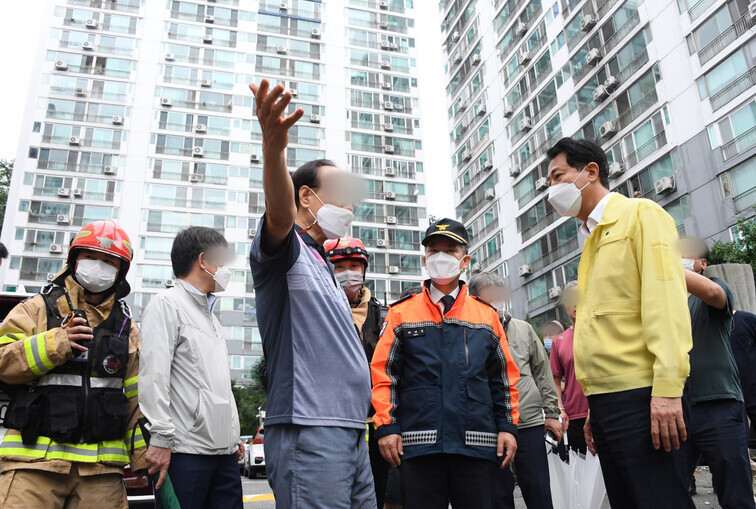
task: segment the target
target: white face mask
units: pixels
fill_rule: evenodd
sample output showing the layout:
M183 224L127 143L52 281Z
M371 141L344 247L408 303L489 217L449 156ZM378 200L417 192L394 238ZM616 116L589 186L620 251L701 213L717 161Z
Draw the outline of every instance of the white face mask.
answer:
M682 264L684 269L690 271L695 272L695 263L700 260L682 258Z
M77 262L75 275L78 283L87 290L92 293L100 293L112 288L115 283L118 274L118 270L113 266L108 264L101 260L87 259L82 259Z
M316 216L310 211L324 235L329 239L338 239L347 235L350 227L354 218L354 214L348 210L331 204L327 204L322 201L317 194L313 190L313 193L322 205Z
M231 271L228 267L218 266L215 274L210 273L206 268L205 272L211 276L215 282L215 287L213 293L221 292L225 290L227 286L231 276Z
M439 252L429 256L426 259L426 271L433 282L441 285L450 283L461 274L460 260L453 256L443 252Z
M554 185L549 188L548 199L549 203L557 210L559 214L563 216L576 217L580 210L582 203L582 191L591 183L589 182L582 188L578 188L575 183L586 168L584 167L572 183L561 183Z
M350 301L354 300L364 284L364 277L362 271L356 270L348 270L335 274L335 278L339 283L346 294Z

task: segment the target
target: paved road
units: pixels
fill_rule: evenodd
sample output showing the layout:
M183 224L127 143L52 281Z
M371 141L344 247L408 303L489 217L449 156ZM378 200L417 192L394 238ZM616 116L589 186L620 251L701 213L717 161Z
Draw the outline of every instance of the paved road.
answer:
M265 478L261 479L251 480L243 478L243 487L245 499L244 509L275 509L275 503L272 499L271 491ZM720 507L712 490L711 476L707 467L702 467L697 470L696 474L698 494L693 497L696 507L709 509ZM516 509L527 509L518 488L515 494L515 505ZM608 501L605 501L601 509L610 509Z

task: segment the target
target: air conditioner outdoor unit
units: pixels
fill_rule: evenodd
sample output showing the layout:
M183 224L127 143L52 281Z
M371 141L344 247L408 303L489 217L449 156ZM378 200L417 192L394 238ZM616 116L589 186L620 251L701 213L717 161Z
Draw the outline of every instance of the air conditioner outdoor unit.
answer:
M526 264L525 265L521 265L519 268L519 275L522 277L533 274L532 273L532 268L530 265Z
M291 89L290 92L293 98L294 98L298 97L298 90L296 89Z
M115 125L123 125L123 117L119 116L113 116L112 119L112 124Z
M481 60L480 54L476 54L472 56L471 63L472 65L476 65L480 64Z
M613 92L619 87L620 83L619 77L611 76L612 75L608 76L603 85L609 93Z
M395 192L391 191L387 191L385 194L385 199L388 200L394 200L396 199L396 195Z
M466 150L462 152L461 157L461 158L463 162L467 162L471 160L472 156L472 154L468 151Z
M482 168L483 168L484 171L489 171L493 169L493 163L489 161L488 161L484 163Z
M209 23L210 24L214 23L214 16L210 15L206 15L204 18L205 23Z
M82 49L85 50L90 51L94 50L94 47L92 43L88 41L86 41L82 43Z
M58 188L57 193L58 197L69 197L70 193L70 192L69 188Z
M380 45L381 49L385 50L389 50L391 47L390 42L387 40L381 40Z
M600 49L594 48L589 51L586 57L586 65L595 65L601 60L602 56Z
M386 240L384 239L377 239L376 244L376 246L380 248L384 248L388 247L388 244Z
M549 186L548 179L544 177L540 177L542 178L537 179L535 183L535 187L537 191L542 191L548 188Z
M381 69L388 70L392 69L391 68L391 63L388 61L381 61L380 64Z
M557 299L561 297L562 293L562 288L558 286L549 289L548 294L550 299Z
M388 8L388 2L386 1L380 1L379 4L379 8L382 10L387 10Z
M321 33L320 29L316 28L313 28L311 31L311 37L315 39L320 39L321 37Z
M47 273L46 275L46 279L48 282L52 282L55 278L55 273Z
M380 21L379 26L382 29L388 29L388 22L386 21Z
M513 114L514 112L512 107L510 106L505 106L503 113L503 116L506 118L510 118Z
M601 125L599 129L599 133L602 138L608 138L616 134L617 130L615 123L611 121L608 121Z
M395 216L387 216L386 221L387 225L388 224L394 225L397 224L397 217Z
M514 177L518 176L521 172L521 166L519 165L514 165L510 168L509 173L511 177Z
M396 103L395 105L394 103L394 109L397 111L403 111L404 109L404 105L400 103Z
M392 87L391 82L382 82L381 84L381 88L384 90L391 90Z
M92 19L88 19L85 23L85 27L89 29L96 29L98 25L96 20Z
M51 244L49 247L49 252L52 253L62 253L62 248L61 244Z
M389 269L389 274L399 274L400 272L399 267L397 266L390 266Z
M203 157L204 155L204 148L202 147L194 147L192 151L192 155L195 157Z
M451 36L451 42L454 43L458 42L460 38L460 35L458 31L455 31Z
M258 154L251 154L250 158L250 162L253 163L259 163L260 161Z
M756 0L750 2L748 8L750 15L751 19L756 18Z
M278 54L284 54L284 55L288 53L288 49L284 46L280 45L278 46L277 46L276 50Z
M70 216L63 214L58 214L56 220L57 223L62 224L69 224L71 223L70 218Z
M464 100L459 104L458 111L462 112L466 110L467 109L469 105L467 101L465 100Z
M488 200L493 200L495 197L495 190L492 188L490 188L485 191L485 198Z
M585 32L589 32L597 23L599 19L594 15L591 14L584 16L580 23L580 27L581 31Z
M256 235L257 231L256 229L252 228L253 229L248 229L248 238L252 238Z
M164 57L165 61L170 61L170 62L174 61L175 57L173 53L166 53Z
M189 181L192 183L198 183L203 182L204 178L204 175L195 173L193 173L189 175Z
M168 98L162 98L161 101L161 105L165 107L171 107L172 105L172 99Z
M394 168L392 167L387 167L385 168L384 169L384 175L388 177L394 177L396 176L396 172Z
M393 132L394 128L393 124L391 123L384 123L383 127L384 131L389 132Z
M56 70L59 70L64 71L68 69L68 65L65 61L59 60L57 61L56 61L54 65Z
M462 55L460 54L456 54L453 60L453 64L456 65L457 65L462 62Z
M522 47L519 52L518 54L518 58L520 65L524 66L531 62L532 57L531 52L526 48L528 47Z
M392 145L385 145L384 148L384 153L391 154L395 153L394 152L394 146Z
M474 272L479 272L481 269L481 264L477 262L476 262L471 265L471 270Z
M86 96L87 94L87 89L83 88L76 88L75 91L75 95L78 96Z
M207 130L207 126L204 124L196 124L194 127L195 132L200 133L205 133Z
M284 11L282 12L288 11L289 6L288 5L287 3L283 2L281 2L279 7L280 11Z
M674 177L669 176L667 177L663 177L655 182L654 186L655 188L656 194L665 194L673 191L676 189L676 185Z
M116 168L112 166L105 166L103 169L103 173L106 175L115 175L116 173Z
M390 48L393 51L398 51L399 49L399 45L396 43L391 43Z
M212 35L206 34L207 35L203 35L202 39L204 44L212 44L213 40L213 39Z
M609 97L609 93L604 85L600 85L594 89L593 94L593 98L594 102L599 103L608 97Z
M521 132L522 131L528 131L532 129L533 128L532 119L529 117L525 117L520 120L518 125Z
M385 101L383 104L383 108L386 110L393 110L394 104L393 106L393 102L389 101Z
M624 172L624 168L621 162L616 162L616 161L609 164L609 178L614 179L620 177Z
M515 27L515 37L518 37L524 35L527 31L527 25L521 21L518 21Z
M316 114L311 114L310 117L310 122L312 123L319 124L321 121L320 115Z
M487 112L487 108L485 105L481 105L478 110L477 113L478 116L482 116L486 114Z
M69 139L69 145L73 145L76 146L80 145L80 138L76 136L71 136Z
M174 287L176 283L175 280L171 279L167 279L164 284L166 288L170 288Z
M73 192L73 196L76 198L83 198L83 191L80 189L74 189Z
M208 79L202 79L200 83L201 87L203 87L208 88L212 86L212 81Z

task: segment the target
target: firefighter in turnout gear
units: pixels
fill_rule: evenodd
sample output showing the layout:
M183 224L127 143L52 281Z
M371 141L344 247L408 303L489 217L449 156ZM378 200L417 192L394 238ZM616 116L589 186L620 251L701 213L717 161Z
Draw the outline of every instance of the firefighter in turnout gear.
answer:
M113 221L99 221L84 227L73 239L64 269L37 295L17 305L0 325L0 383L11 399L4 421L7 432L0 445L0 505L3 509L20 508L128 508L122 479L123 467L130 463L134 472L145 469L145 443L137 421L141 416L138 405L137 384L140 342L138 330L123 299L131 290L125 279L132 257L132 248L126 233Z

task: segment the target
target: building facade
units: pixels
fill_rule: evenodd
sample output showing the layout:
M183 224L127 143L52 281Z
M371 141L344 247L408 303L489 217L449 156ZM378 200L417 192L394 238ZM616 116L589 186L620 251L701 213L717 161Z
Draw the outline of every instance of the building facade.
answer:
M136 321L154 294L175 283L169 258L173 238L180 229L199 224L222 232L236 255L231 282L214 309L229 337L229 364L235 379L245 379L262 352L255 314L255 297L247 259L251 240L264 209L261 136L248 83L266 78L285 85L294 97L290 109L302 107L306 115L291 129L287 159L291 171L308 160L327 157L365 179L365 200L356 207L353 234L364 241L372 257L367 283L381 301L389 302L421 278L420 242L426 215L418 78L415 65L413 0L289 0L281 3L270 0L47 0L31 87L27 101L1 238L12 255L0 270L4 291L36 292L63 267L72 235L90 221L114 218L129 232L136 256L128 278L133 290L129 298Z
M557 304L563 285L575 279L584 238L578 232L579 220L560 217L547 200L547 149L564 135L597 140L608 154L612 192L655 200L673 216L681 233L722 241L737 240L736 221L753 216L756 203L756 37L756 1L743 0L459 0L440 1L442 42L446 58L446 86L457 214L470 230L474 271L495 270L507 279L512 289L512 315L539 323L556 318L566 319Z

